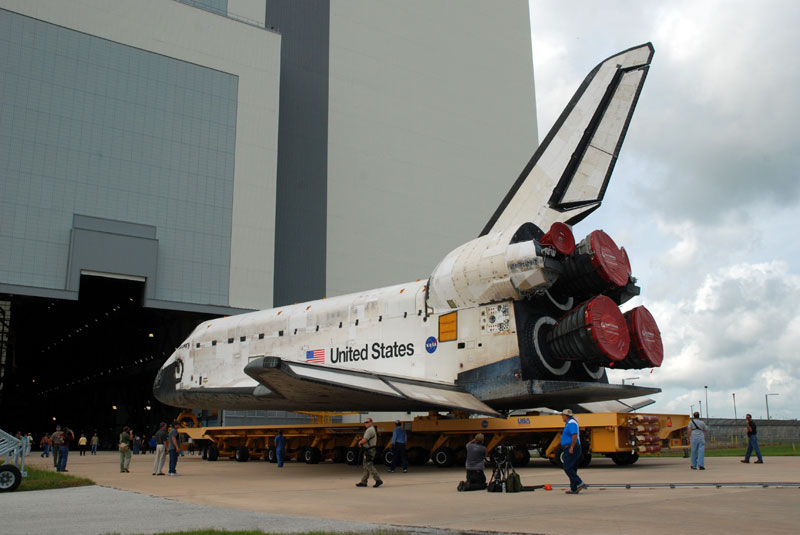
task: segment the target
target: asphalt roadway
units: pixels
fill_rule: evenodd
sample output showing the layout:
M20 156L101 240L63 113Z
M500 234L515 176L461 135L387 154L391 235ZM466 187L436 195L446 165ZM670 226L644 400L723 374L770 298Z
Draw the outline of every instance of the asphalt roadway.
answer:
M315 531L375 531L391 529L421 533L489 532L547 534L574 533L624 534L689 532L706 534L752 532L797 533L800 520L800 457L767 457L763 465L739 463L740 458L707 458L706 471L690 471L688 460L680 458L643 458L633 466L618 467L607 459L596 459L579 474L590 487L578 495L565 495L566 475L546 462L535 458L529 467L518 469L524 486L552 484L555 490L516 493L456 492L456 486L465 473L459 468L412 467L408 473L387 473L386 466L377 467L385 483L381 488L355 488L361 468L339 464L323 463L315 466L288 461L283 468L263 461L236 462L229 460L210 462L186 454L178 463L179 477L152 476L153 455L134 455L130 473L120 474L116 451L82 457L71 451L68 466L70 474L92 478L99 485L79 488L0 494L0 530L4 533L117 534L145 534L196 528L239 529L257 528L272 533ZM676 487L616 487L611 485L647 485L676 483ZM35 466L53 466L35 454L28 461Z

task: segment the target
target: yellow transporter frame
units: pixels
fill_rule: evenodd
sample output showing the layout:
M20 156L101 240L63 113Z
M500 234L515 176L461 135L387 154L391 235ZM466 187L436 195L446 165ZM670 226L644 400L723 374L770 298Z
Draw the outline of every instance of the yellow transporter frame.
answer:
M445 416L432 412L402 423L407 433L407 450L410 463L420 465L432 459L435 465L445 467L464 462L466 444L477 433L483 433L488 452L499 446L507 446L512 462L518 466L527 465L532 448L555 464L560 464L559 452L560 434L564 424L560 415L544 415L534 414L504 418L470 418L458 414ZM286 438L286 458L314 464L324 460L354 464L358 461L357 445L364 431L362 423L314 423L294 425L213 427L198 427L194 418L195 427L183 427L180 432L190 436L209 461L225 456L242 462L254 457L275 462L274 438L281 430ZM575 415L581 428L581 440L584 447L584 465L591 461L591 453L604 454L620 465L633 464L640 454L657 453L663 448L682 449L687 447L686 432L689 422L688 415L633 413L587 413ZM395 422L375 422L375 426L384 452L377 460L389 462L392 454L389 446Z

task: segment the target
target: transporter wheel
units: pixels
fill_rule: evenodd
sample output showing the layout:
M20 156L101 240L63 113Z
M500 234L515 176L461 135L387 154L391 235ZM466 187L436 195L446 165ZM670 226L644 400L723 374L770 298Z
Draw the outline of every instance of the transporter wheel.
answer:
M559 449L557 449L553 458L548 459L551 464L559 468L563 468L563 451L560 447Z
M383 452L383 461L385 465L391 467L394 459L394 454L392 450L393 449L385 449Z
M268 462L273 463L277 463L277 455L276 448L274 447L269 447L265 455L265 460Z
M579 463L579 467L582 468L589 466L592 460L592 455L591 451L587 448L587 450L584 450L582 456L581 460Z
M517 445L512 452L511 463L513 467L525 467L529 465L530 459L530 453L526 445Z
M637 462L639 458L638 452L616 452L611 455L611 458L614 463L620 466L624 466L631 465Z
M302 458L305 463L310 464L318 464L321 459L321 453L319 449L315 447L308 447L304 449Z
M245 446L240 446L235 449L234 453L234 457L235 461L240 462L247 462L249 459L249 449Z
M346 454L347 448L342 446L338 446L333 449L331 458L332 462L337 463L341 463L345 462L346 458Z
M201 456L202 460L207 460L208 452L208 448L209 447L205 446L201 449Z
M359 457L359 448L348 448L345 455L345 460L346 464L351 465L357 465Z
M219 452L217 447L212 445L207 448L207 455L206 457L208 461L217 461L219 457Z
M426 464L430 458L430 454L428 450L424 448L420 447L413 447L409 449L407 455L408 461L411 465L416 466L421 466Z
M0 492L10 492L16 490L20 485L22 478L21 472L16 466L7 464L0 466Z
M432 459L434 464L440 468L447 468L453 466L455 460L455 456L453 450L447 447L443 447L436 450L433 454Z

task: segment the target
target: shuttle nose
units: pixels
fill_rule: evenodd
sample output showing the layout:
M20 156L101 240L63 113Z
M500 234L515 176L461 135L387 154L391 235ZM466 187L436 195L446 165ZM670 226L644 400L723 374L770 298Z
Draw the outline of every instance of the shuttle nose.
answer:
M173 361L165 365L158 371L153 384L153 392L156 399L163 403L174 406L180 406L180 396L176 388L176 384L181 380L183 367L181 359L169 359Z

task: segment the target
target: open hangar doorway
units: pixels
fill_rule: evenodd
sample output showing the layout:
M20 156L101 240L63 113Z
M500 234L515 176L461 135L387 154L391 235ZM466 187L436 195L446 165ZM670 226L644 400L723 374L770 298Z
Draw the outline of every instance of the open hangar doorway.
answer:
M0 301L6 301L5 355L0 386L0 427L12 433L19 431L32 433L37 444L44 432L52 433L56 425L69 426L78 438L82 432L88 438L97 432L101 448L115 448L121 428L127 424L138 434L150 437L160 421L167 421L177 415L179 409L161 404L153 397L152 387L156 372L173 351L199 323L218 315L143 307L144 281L82 274L78 301L16 295L0 295Z

